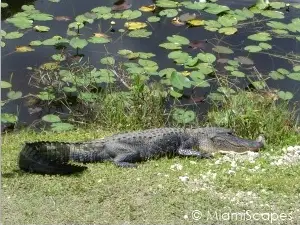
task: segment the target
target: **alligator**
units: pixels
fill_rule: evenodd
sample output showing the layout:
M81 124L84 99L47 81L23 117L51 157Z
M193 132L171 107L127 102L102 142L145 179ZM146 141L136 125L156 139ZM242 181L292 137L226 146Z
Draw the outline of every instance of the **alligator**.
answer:
M240 138L234 135L232 130L224 128L212 127L207 127L203 128L190 128L186 129L176 128L158 128L132 132L117 134L101 139L83 142L49 142L43 141L28 143L25 144L19 155L19 168L27 172L45 174L68 174L84 171L88 167L81 165L76 163L86 163L110 161L121 167L136 167L138 162L145 161L162 157L186 156L191 156L199 158L211 158L215 152L232 152L242 153L248 151L258 151L264 144L259 141L249 140Z

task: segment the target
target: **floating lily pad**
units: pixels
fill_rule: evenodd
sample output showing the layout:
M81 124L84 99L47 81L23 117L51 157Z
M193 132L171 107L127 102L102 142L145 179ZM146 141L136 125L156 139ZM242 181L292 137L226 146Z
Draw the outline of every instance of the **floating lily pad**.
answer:
M261 12L261 16L262 15L266 17L280 19L284 18L284 13L283 13L279 11L265 10Z
M186 38L182 36L176 35L172 35L171 37L167 37L167 40L173 43L181 45L188 45L190 41Z
M290 72L287 70L283 68L281 68L277 69L278 72L284 75L288 75Z
M127 22L123 25L129 30L135 30L144 28L148 25L146 23L142 22L138 22L130 21L132 22Z
M296 72L300 72L300 65L297 65L293 67L293 70Z
M235 16L234 15L226 14L224 15L219 17L218 20L218 21L222 26L227 27L231 27L237 24L238 21L237 20Z
M46 32L50 30L50 28L46 26L37 26L39 25L32 27L37 31L42 32Z
M244 49L250 52L254 52L252 53L256 52L259 52L263 49L259 46L251 45L250 46L246 46Z
M141 29L137 30L134 30L128 33L128 36L138 38L147 38L153 33L150 31L145 30L147 29Z
M284 100L289 100L293 98L293 94L292 93L287 91L288 92L280 91L278 93L279 98L283 99Z
M4 88L2 89L7 88L11 88L12 87L11 83L1 80L0 82L1 88L1 89Z
M149 16L147 20L152 23L160 21L160 17L154 16L150 16L150 18Z
M250 58L242 56L239 56L234 59L236 60L240 63L246 65L253 65L254 64L253 60L250 59Z
M216 61L216 58L213 54L209 53L199 53L197 56L201 61L209 63L212 63Z
M70 44L73 48L77 48L82 49L87 45L88 45L88 43L85 39L81 39L77 37L75 37L70 40Z
M263 49L267 50L272 48L272 46L271 45L267 43L261 42L260 44L259 42L259 46Z
M34 41L32 41L28 44L31 46L39 46L43 44L43 42L38 40Z
M46 21L53 20L53 16L49 14L43 13L33 13L35 14L31 14L30 13L29 18L34 20L37 21Z
M229 11L230 9L229 7L225 6L212 3L208 3L210 4L207 4L207 8L204 9L204 11L206 11L208 13L215 14L219 14L226 11Z
M284 29L282 30L287 29L287 24L282 23L282 22L275 21L271 21L267 23L268 26L273 28L276 29Z
M284 75L283 76L280 72L276 71L271 71L269 74L270 77L275 80L281 80L285 78Z
M51 114L49 114L42 117L43 122L44 121L52 123L60 122L61 120L57 115Z
M195 120L196 116L194 111L190 110L176 109L175 109L172 115L174 120L179 123L183 123L184 124L189 123Z
M109 43L111 40L105 37L98 37L94 36L90 38L89 37L88 42L89 42L97 44L102 44Z
M112 57L104 57L106 58L103 58L99 61L103 64L108 65L114 65L115 63L115 59Z
M15 32L11 32L6 34L5 37L7 39L16 39L21 37L25 34L16 31Z
M51 56L53 60L54 59L56 61L62 61L66 60L66 56L62 54L56 54Z
M248 40L249 39L257 41L270 41L272 39L269 33L265 32L261 32L248 36Z
M7 96L9 99L14 100L18 99L22 97L22 92L18 91L14 92L16 91L9 91L7 94Z
M236 33L237 32L237 28L233 27L224 27L222 28L221 28L217 31L220 33L224 33L226 35L231 35Z
M166 49L169 49L174 50L181 49L181 45L179 44L167 42L168 43L163 43L158 46L162 47Z
M16 52L23 52L21 53L27 52L36 51L34 49L29 46L17 46L16 48Z
M36 95L39 99L44 100L52 100L56 97L51 93L47 92L40 92L40 93Z
M231 54L235 53L228 47L222 46L215 46L212 50L218 53L225 54Z
M31 20L24 16L25 17L14 17L6 19L7 22L14 24L14 26L19 27L17 28L24 29L31 28L33 23L33 20Z
M289 78L295 80L300 81L300 72L294 72L296 73L291 73L287 75Z
M172 17L174 17L178 15L178 11L175 9L166 9L159 12L160 17L161 16Z
M238 77L245 77L245 73L244 73L240 71L233 71L232 70L231 75Z

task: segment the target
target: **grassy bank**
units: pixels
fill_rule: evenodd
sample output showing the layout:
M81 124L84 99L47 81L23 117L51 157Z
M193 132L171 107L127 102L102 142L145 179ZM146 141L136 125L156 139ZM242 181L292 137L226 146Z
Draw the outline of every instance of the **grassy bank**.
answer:
M136 169L120 169L109 163L88 164L89 169L82 174L67 176L46 176L24 173L18 170L17 163L18 154L22 145L25 141L48 140L69 141L94 139L109 135L100 130L90 129L77 129L76 131L60 134L46 132L38 134L32 132L22 131L18 133L2 135L2 223L7 224L88 224L92 223L101 224L129 223L134 224L168 224L172 223L181 224L203 223L208 224L220 223L227 224L241 224L241 219L232 218L230 222L225 213L245 213L247 209L249 213L273 213L273 221L276 214L285 213L288 217L280 223L295 224L300 221L300 178L299 174L300 164L285 166L272 165L273 158L270 156L279 156L283 154L281 150L283 146L270 146L265 149L259 158L252 160L227 160L222 156L209 160L196 160L189 158L162 159L143 163ZM286 141L291 145L300 143L300 136L293 134ZM192 210L198 210L202 212L202 217L199 221L192 218ZM269 224L272 217L259 219L260 224ZM243 224L256 224L254 220L242 221Z

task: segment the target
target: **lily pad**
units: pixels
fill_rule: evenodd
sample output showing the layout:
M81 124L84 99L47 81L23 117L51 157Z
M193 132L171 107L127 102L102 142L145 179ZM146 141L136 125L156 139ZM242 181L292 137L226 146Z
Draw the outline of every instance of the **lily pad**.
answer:
M166 9L159 12L160 17L161 16L172 17L174 17L178 15L178 11L175 9Z
M39 26L37 25L33 27L36 31L42 32L46 32L50 30L50 28L46 26Z
M9 99L14 100L18 99L22 97L22 92L18 91L17 92L13 91L9 91L7 94L7 96Z
M291 73L286 76L289 77L291 79L295 80L300 81L300 72L294 72L296 73Z
M16 31L14 32L7 33L5 36L5 39L16 39L21 37L25 34Z
M159 46L163 48L168 49L174 50L181 49L181 45L180 44L172 43L168 42L170 43L166 42L168 43L163 43L159 45Z
M244 73L240 71L233 71L232 70L231 75L238 77L245 77L245 73Z
M292 93L287 91L288 92L280 91L278 93L279 98L283 99L284 100L289 100L293 98L293 94Z
M263 49L267 50L272 48L273 47L269 44L264 42L260 42L262 43L259 43L259 46Z
M263 49L259 46L251 45L250 46L246 46L244 49L250 52L254 52L252 53L256 52L259 52Z
M283 76L280 72L276 71L271 71L269 74L270 77L275 80L281 80L285 78L284 75Z
M94 36L90 38L89 37L88 42L94 43L101 44L109 43L111 40L107 38L103 37L98 37Z
M181 45L188 45L190 41L186 38L182 36L176 35L172 35L171 37L167 37L167 40L173 43Z
M154 16L150 16L150 18L149 16L147 20L152 23L160 21L160 17Z
M300 72L300 65L297 65L293 67L293 70L296 72Z
M224 33L226 35L231 35L236 33L237 32L237 28L233 27L224 27L222 28L221 28L217 31L220 33Z
M246 65L254 65L253 59L252 61L250 58L242 56L239 56L234 59L236 60L240 63Z
M270 41L272 39L269 33L265 32L261 32L248 36L248 40L249 39L257 41L265 41L263 42L267 41Z
M212 63L216 61L216 58L213 54L209 53L199 53L197 56L201 61L209 63Z
M7 88L11 88L12 87L11 83L1 80L0 82L1 88L2 89Z
M43 122L44 121L52 123L60 122L61 120L57 115L51 114L49 114L42 117Z
M195 120L196 116L194 111L190 110L176 109L175 109L172 115L174 120L179 123L180 123L184 124L189 123Z
M104 57L106 58L103 58L99 61L103 64L108 65L114 65L115 63L115 59L112 57Z
M66 60L66 56L62 54L56 54L51 56L53 60L54 59L56 61L62 61Z
M85 39L81 39L77 37L75 37L70 40L70 44L73 48L77 48L82 49L87 45L88 45L88 43Z
M262 15L266 17L280 19L284 18L284 13L283 13L279 11L265 10L261 12L261 16Z
M134 30L128 33L129 38L130 37L141 38L147 38L153 33L150 31L145 30L147 29L140 29L138 30Z
M231 54L235 53L228 47L222 46L215 46L212 50L218 53L223 54Z

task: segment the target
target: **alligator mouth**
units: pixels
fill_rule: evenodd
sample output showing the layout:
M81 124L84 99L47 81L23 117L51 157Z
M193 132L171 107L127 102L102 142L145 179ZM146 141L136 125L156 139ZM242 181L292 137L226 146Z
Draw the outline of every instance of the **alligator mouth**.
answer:
M226 134L222 135L219 135L215 137L213 142L219 146L219 151L217 152L224 153L233 153L231 152L243 154L249 151L256 152L257 152L264 146L263 142L251 140L240 138L234 135L230 134Z

